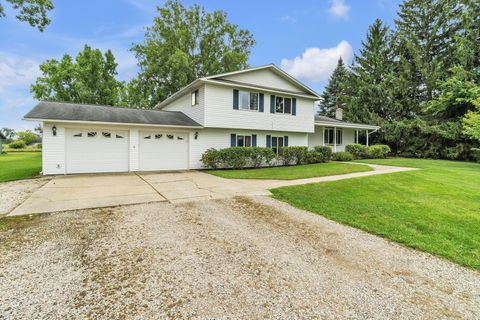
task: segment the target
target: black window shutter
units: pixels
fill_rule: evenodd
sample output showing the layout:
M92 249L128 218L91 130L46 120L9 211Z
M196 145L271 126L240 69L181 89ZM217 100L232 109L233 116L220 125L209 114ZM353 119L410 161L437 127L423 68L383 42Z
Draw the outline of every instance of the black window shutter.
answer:
M257 145L257 136L258 135L254 134L252 136L252 144L251 142L252 147L256 147Z
M264 95L265 94L261 93L259 95L259 112L264 112Z
M239 91L235 89L233 91L233 109L237 109L238 111L239 107Z
M266 147L269 148L271 147L271 137L270 135L266 135Z
M292 115L296 115L296 98L293 98L292 101Z
M284 146L287 147L288 147L288 136L284 136Z
M231 147L235 147L236 145L236 134L231 134Z
M274 95L270 95L270 113L275 113L275 97Z

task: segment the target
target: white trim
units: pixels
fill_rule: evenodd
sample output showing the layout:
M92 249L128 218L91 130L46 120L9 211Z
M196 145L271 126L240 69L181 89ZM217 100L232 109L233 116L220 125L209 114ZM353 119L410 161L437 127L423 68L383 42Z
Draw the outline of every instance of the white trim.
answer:
M48 119L24 118L21 120L32 121L52 122L57 123L68 123L91 124L106 125L129 126L141 126L154 127L177 128L187 128L202 129L202 126L192 126L170 125L151 124L139 123L124 123L110 122L90 121L68 120L52 119Z
M217 78L238 74L251 72L264 69L272 69L279 74L290 81L304 89L304 90L317 97L318 100L319 96L315 91L299 81L289 74L275 65L276 64L268 64L266 65L260 66L231 72L220 74L205 77L204 80L211 80Z
M323 121L315 121L314 125L319 126L328 126L332 127L333 126L345 128L352 128L367 129L371 129L376 131L381 128L380 127L371 125L360 124L348 123L339 123Z
M213 84L220 85L237 88L242 88L251 89L257 91L272 93L289 96L291 96L309 99L315 101L316 101L320 98L318 96L306 95L299 93L295 93L288 91L284 91L280 89L274 89L266 88L252 84L229 83L221 81L213 80L204 80L204 82Z

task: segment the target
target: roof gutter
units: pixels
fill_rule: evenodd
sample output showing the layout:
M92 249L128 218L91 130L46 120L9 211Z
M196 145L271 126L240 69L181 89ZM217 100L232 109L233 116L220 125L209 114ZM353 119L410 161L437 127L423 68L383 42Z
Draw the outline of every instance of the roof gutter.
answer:
M30 121L49 122L65 123L88 124L93 124L91 123L102 125L130 126L140 126L138 127L144 126L153 127L176 128L180 128L201 129L205 127L201 126L194 126L172 125L153 124L137 123L131 123L115 122L93 121L95 120L90 121L74 120L52 119L30 118L22 118L22 120Z
M315 121L315 125L320 126L340 127L345 128L353 128L364 129L368 129L375 130L371 133L378 131L380 128L379 126L375 126L362 124L339 123L323 121Z

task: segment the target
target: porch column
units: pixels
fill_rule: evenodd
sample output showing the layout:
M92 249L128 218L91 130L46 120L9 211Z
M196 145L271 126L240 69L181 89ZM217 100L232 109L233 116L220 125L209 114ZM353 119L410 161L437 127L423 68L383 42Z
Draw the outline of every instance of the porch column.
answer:
M322 137L322 146L325 146L325 127L322 127L323 132Z
M338 128L334 127L334 150L332 151L336 152L337 150L337 129Z
M369 133L367 128L366 133L366 146L369 146Z
M356 137L355 142L357 145L359 142L359 130L355 130Z

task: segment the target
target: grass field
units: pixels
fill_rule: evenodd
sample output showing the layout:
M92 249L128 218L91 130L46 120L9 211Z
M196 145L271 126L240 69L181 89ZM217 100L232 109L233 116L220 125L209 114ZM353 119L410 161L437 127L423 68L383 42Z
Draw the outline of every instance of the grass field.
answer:
M421 168L420 170L357 178L339 181L279 188L271 191L275 197L303 209L320 214L330 219L359 228L417 249L450 259L460 264L480 270L480 164L437 160L401 159L386 159L384 160L363 160L370 163Z
M372 169L365 165L350 164L334 162L327 163L323 163L293 166L275 167L249 169L227 170L211 170L205 172L221 177L233 179L263 179L288 180L335 175L357 172L371 171Z
M0 182L10 181L22 179L29 178L39 175L41 170L42 152L10 152L12 153L4 154L0 155Z

